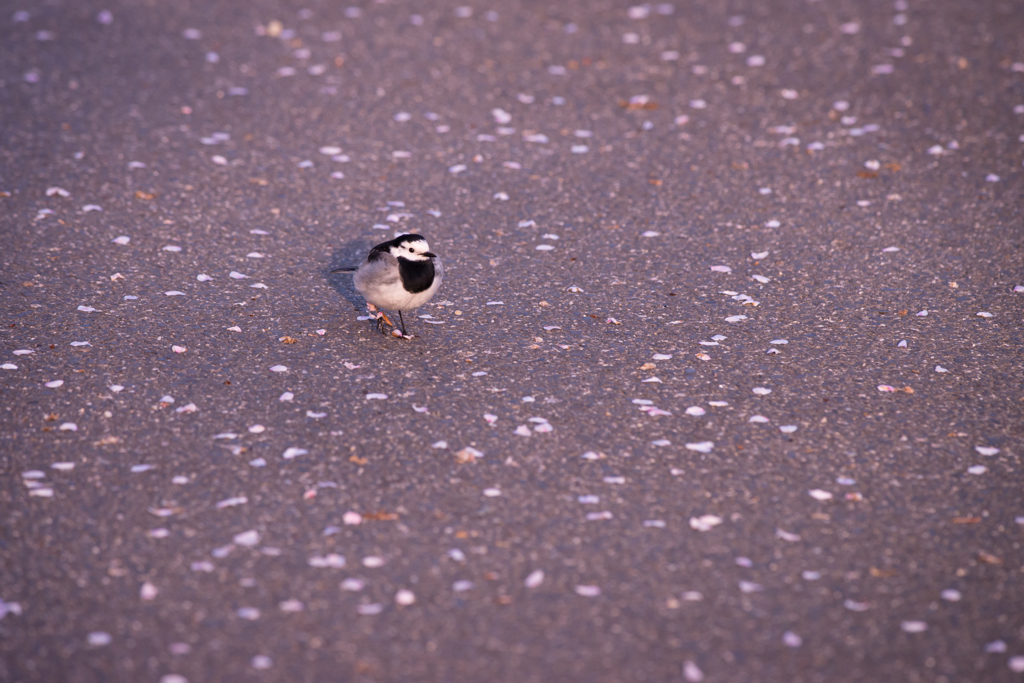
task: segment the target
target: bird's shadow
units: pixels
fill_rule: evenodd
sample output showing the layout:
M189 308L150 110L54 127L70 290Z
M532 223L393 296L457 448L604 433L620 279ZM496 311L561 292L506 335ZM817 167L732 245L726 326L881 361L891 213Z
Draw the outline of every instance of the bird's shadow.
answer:
M327 283L353 306L353 310L360 312L365 310L366 302L354 287L353 278L353 273L334 273L330 271L345 267L355 267L359 265L365 256L373 246L367 239L354 239L333 250L329 263L322 271Z

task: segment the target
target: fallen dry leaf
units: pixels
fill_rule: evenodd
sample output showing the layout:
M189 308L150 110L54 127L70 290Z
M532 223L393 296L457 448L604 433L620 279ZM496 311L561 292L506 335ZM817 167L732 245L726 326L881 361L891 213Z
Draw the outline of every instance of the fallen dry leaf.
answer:
M363 520L384 521L390 521L397 520L400 516L396 513L391 513L383 511L378 511L374 512L362 513Z
M1003 564L1003 560L996 556L983 551L978 551L978 560L986 564L999 565Z
M362 466L368 463L368 459L353 455L354 456L350 456L349 461Z
M627 110L653 110L658 108L658 104L656 102L649 100L639 100L631 102L624 100L620 100L619 105Z
M477 450L465 448L455 453L456 460L461 464L474 463L478 457Z

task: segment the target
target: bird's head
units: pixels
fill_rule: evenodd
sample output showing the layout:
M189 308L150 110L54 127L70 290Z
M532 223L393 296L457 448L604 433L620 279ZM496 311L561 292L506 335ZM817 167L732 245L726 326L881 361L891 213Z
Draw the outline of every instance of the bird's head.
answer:
M437 256L429 251L429 246L426 240L423 236L415 234L405 234L393 240L389 248L389 252L397 258L403 258L409 261L426 261Z

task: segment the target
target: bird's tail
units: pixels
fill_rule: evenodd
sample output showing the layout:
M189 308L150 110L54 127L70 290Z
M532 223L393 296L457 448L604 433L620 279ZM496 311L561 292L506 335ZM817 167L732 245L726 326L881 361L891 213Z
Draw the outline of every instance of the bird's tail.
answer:
M351 273L357 270L357 266L348 266L330 271L332 273Z

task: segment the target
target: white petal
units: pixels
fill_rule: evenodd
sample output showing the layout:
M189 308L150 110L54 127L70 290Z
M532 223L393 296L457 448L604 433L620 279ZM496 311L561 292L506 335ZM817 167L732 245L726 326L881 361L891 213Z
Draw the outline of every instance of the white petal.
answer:
M715 515L705 515L698 517L691 517L689 521L690 527L695 530L705 532L710 530L723 522L722 518Z
M151 583L147 581L142 586L140 590L140 598L147 601L155 599L158 593L158 589Z
M684 662L682 671L684 679L689 683L701 683L704 679L704 674L697 664L690 660Z
M257 545L260 540L260 534L255 530L249 530L235 535L232 540L235 544L243 546L250 547Z

